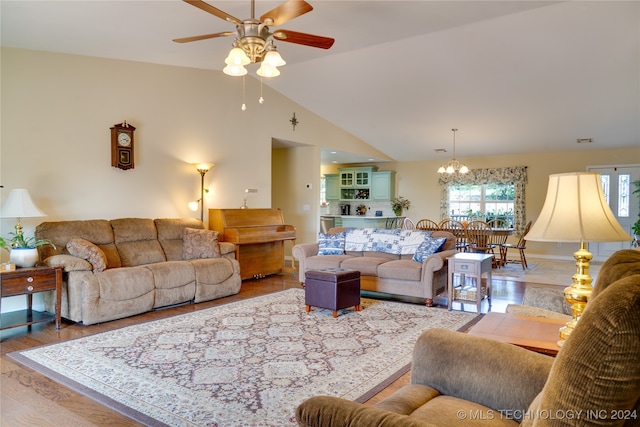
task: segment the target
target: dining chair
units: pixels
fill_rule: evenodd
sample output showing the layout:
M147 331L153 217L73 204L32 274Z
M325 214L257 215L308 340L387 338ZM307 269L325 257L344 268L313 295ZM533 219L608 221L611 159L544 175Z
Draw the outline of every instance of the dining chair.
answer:
M386 229L391 229L402 228L402 227L405 217L401 217L397 216L398 217L391 217L387 218L386 223Z
M406 217L405 218L403 221L402 226L403 231L404 230L414 230L416 229L416 225L414 223L410 218Z
M440 230L438 223L432 220L428 219L420 219L416 224L416 229L423 230Z
M529 221L526 225L517 243L513 244L504 243L501 247L501 257L503 261L503 264L512 263L521 264L524 271L528 268L525 254L526 244L526 236L530 229L533 221ZM508 260L508 249L514 249L519 251L520 260L514 259Z
M487 222L487 224L492 228L509 228L508 223L505 219L501 218L495 218Z
M485 221L477 220L471 220L466 227L466 234L470 252L485 253L493 253L489 245L491 236L491 228Z
M456 238L456 249L459 251L467 251L469 246L465 229L465 226L460 222L451 218L445 218L439 222L438 226L439 230L443 231L447 231L453 234Z

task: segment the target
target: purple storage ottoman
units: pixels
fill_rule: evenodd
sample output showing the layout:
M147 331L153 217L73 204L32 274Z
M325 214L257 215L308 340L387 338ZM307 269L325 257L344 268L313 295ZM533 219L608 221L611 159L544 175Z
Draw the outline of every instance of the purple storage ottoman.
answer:
M326 269L310 270L305 273L305 297L306 311L309 312L312 306L322 308L333 310L333 317L337 317L337 310L353 306L355 306L356 311L360 311L360 272L355 270L342 269L336 268L330 268Z

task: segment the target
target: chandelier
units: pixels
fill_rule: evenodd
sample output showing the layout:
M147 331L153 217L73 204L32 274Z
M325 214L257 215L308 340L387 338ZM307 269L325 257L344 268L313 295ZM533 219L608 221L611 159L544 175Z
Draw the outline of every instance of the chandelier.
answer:
M463 164L456 160L455 153L455 133L459 129L454 128L450 130L452 130L453 134L453 155L452 159L444 165L440 166L438 170L439 173L446 173L451 174L456 173L460 173L464 174L470 172L467 166Z

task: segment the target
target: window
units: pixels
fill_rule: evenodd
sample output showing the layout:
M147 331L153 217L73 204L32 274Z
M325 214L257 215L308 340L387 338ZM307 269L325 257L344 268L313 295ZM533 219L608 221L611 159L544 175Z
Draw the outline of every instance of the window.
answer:
M512 227L514 222L513 216L515 195L515 186L512 184L480 184L476 185L449 185L449 200L448 204L450 217L460 221L472 219L476 218L488 221L494 218L504 218Z
M526 216L525 195L527 179L527 166L513 166L512 167L481 169L471 169L467 174L441 174L438 181L442 188L440 203L440 212L441 218L449 217L457 212L462 215L466 215L469 209L475 212L490 213L485 219L490 220L494 214L510 215L511 219L510 223L518 235L523 231L526 224ZM458 193L450 196L450 192Z

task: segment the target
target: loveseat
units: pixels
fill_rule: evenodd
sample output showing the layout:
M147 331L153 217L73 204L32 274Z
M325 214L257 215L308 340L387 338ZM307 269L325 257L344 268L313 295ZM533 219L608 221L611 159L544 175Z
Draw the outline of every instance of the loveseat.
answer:
M45 222L36 227L35 235L37 239L48 239L55 244L55 248L47 245L39 247L40 259L48 266L64 266L61 317L88 325L130 316L162 307L188 302L200 302L237 294L241 286L239 262L235 259L235 245L225 242L218 243L216 231L205 230L201 220L188 218L176 219L125 218L110 220L89 220ZM54 311L54 296L46 293L44 299L47 311Z
M292 254L299 264L299 280L304 285L306 271L315 269L340 268L361 271L361 290L403 296L423 298L427 306L433 305L433 298L445 291L447 282L447 258L455 254L455 236L449 232L435 231L364 228L331 228L327 234L319 233L319 242L298 244L293 247Z
M414 348L410 383L373 407L331 396L318 396L305 400L296 410L297 425L307 427L365 426L369 427L422 426L501 426L544 427L636 426L640 424L640 250L623 250L613 254L603 265L589 302L578 323L555 358L509 344L446 329L431 329L422 333Z

